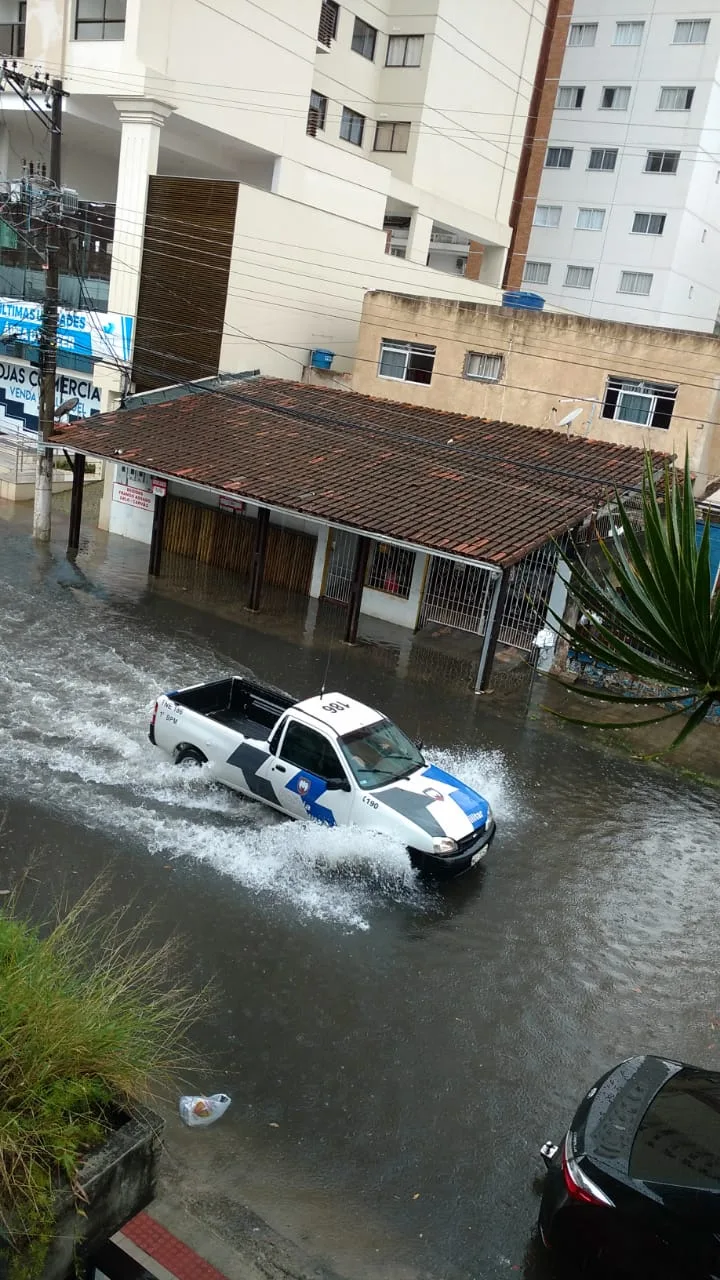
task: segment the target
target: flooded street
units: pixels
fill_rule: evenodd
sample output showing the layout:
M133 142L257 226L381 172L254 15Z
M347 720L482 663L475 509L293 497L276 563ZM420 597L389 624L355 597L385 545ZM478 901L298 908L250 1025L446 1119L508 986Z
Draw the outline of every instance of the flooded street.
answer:
M613 1062L634 1052L654 1052L720 1067L718 963L716 958L718 793L600 749L543 720L501 717L486 700L430 682L399 681L373 653L334 646L330 653L206 613L146 588L146 549L117 539L92 545L71 566L59 545L48 554L33 549L21 518L1 522L0 811L7 812L1 865L8 884L29 864L38 911L63 887L74 892L107 868L115 900L154 910L159 937L175 926L186 940L191 981L212 981L216 996L197 1034L207 1066L197 1077L205 1089L226 1088L235 1102L220 1126L206 1133L171 1133L169 1179L182 1185L199 1213L232 1214L235 1203L246 1202L323 1261L349 1276L541 1277L528 1252L537 1211L538 1145L560 1135L584 1089ZM435 889L417 882L402 848L357 831L290 824L214 785L205 772L173 768L147 741L150 707L157 692L246 669L302 697L318 690L328 667L327 684L377 706L426 743L426 754L488 796L497 815L498 836L481 871ZM189 1191L178 1163L196 1155L204 1167Z

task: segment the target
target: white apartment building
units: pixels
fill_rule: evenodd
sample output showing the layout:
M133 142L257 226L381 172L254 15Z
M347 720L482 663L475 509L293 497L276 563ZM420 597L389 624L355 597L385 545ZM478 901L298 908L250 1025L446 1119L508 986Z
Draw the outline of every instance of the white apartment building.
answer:
M67 94L63 131L63 181L87 211L89 247L112 258L107 287L90 280L102 309L131 316L136 313L149 178L156 174L239 183L220 370L260 368L266 373L298 378L312 348L330 348L345 369L354 351L364 293L368 288L497 302L510 233L508 220L535 69L548 7L547 0L429 0L420 6L413 0L213 0L0 0L0 43L5 52L63 81ZM0 100L0 178L14 179L47 160L47 137L22 101L6 89ZM178 324L199 326L203 317L186 312L181 264L168 249L168 289L176 292ZM111 245L102 243L96 227L104 218L114 224ZM457 260L469 255L475 267L469 279Z
M561 74L524 275L524 286L543 295L551 305L597 318L714 332L720 301L720 87L717 82L720 53L720 0L576 0Z

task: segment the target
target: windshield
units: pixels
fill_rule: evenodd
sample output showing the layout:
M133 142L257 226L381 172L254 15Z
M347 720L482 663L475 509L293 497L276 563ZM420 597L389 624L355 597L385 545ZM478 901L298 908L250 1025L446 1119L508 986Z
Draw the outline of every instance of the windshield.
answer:
M419 750L399 728L388 720L383 720L347 735L340 739L342 750L359 785L364 789L369 789L387 784L424 766L425 762Z

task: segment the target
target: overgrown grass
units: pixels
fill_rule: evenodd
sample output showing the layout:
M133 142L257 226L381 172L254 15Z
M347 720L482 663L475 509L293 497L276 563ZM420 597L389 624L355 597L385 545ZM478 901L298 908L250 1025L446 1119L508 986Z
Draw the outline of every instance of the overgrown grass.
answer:
M145 1102L170 1085L186 1053L186 1033L199 999L177 985L178 948L174 940L154 949L147 941L145 924L128 928L122 910L98 920L97 909L103 886L95 886L75 905L60 912L55 922L39 929L21 919L15 899L0 910L0 1223L18 1253L13 1264L15 1276L38 1276L53 1231L53 1199L59 1177L65 1175L81 1201L78 1168L87 1149L99 1144L112 1126L111 1112Z

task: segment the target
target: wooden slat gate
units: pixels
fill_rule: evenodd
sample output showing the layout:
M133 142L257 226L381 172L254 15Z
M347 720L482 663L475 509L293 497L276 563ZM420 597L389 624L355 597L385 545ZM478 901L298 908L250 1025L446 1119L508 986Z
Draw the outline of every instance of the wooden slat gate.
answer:
M187 557L197 562L245 575L250 573L256 526L256 519L168 496L163 543L163 551ZM267 584L304 594L309 592L317 539L303 532L270 524L264 579Z

